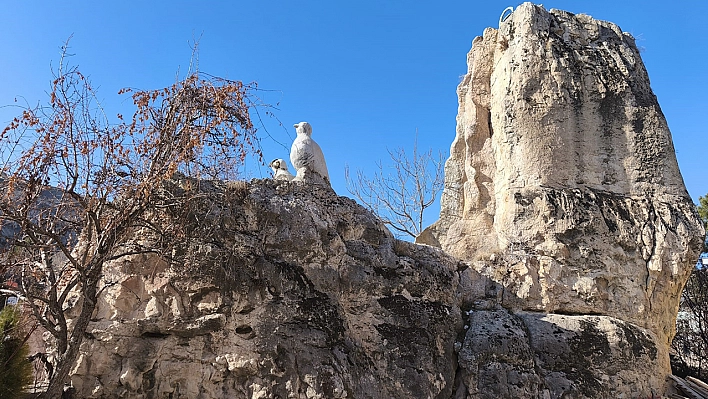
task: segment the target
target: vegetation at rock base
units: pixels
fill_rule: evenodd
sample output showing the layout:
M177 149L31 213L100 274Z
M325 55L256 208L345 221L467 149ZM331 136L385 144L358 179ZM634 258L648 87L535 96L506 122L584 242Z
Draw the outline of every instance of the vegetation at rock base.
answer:
M708 269L699 263L693 271L683 290L676 328L676 335L673 340L672 345L673 353L671 357L672 369L675 374L682 377L692 376L708 382ZM704 224L708 227L708 195L699 198L698 212ZM703 252L708 251L705 239Z
M84 74L67 63L67 43L53 77L47 101L36 106L21 108L21 114L0 132L0 228L4 236L0 256L0 270L19 282L19 289L32 316L52 337L54 362L46 398L58 398L73 364L101 291L114 283L103 278L104 264L125 256L143 253L169 254L169 239L161 239L170 231L154 228L148 216L157 206L169 206L155 197L165 181L176 173L205 178L234 178L247 153L262 157L250 111L255 105L251 98L256 86L219 78L196 71L189 71L186 77L170 86L156 90L123 89L119 94L129 94L136 109L132 117L125 118L119 114L113 122L98 102L96 91ZM128 240L137 230L155 234L157 242L139 243Z
M28 359L28 345L24 342L25 332L21 329L20 311L14 306L6 306L0 313L0 399L13 399L18 397L23 390L23 388L32 382L32 364Z
M708 228L708 195L700 197L699 198L698 213L704 223L704 227ZM708 252L708 233L704 241L704 245L703 252Z

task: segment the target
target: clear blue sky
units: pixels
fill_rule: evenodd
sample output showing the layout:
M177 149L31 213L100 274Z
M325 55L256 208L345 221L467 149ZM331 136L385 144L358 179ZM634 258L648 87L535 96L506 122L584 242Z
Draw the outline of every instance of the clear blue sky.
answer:
M474 38L488 26L496 27L503 8L520 4L493 0L441 1L384 0L330 1L125 1L44 1L0 0L3 18L0 27L0 105L12 104L17 96L35 104L49 87L51 63L58 61L60 45L71 35L72 62L91 78L111 115L127 104L116 92L125 86L151 90L174 82L177 71L188 68L193 38L200 38L200 69L211 74L260 84L264 101L279 105L276 114L285 127L267 121L268 132L285 146L263 139L266 161L277 157L288 158L294 123L308 120L326 156L334 189L341 195L347 195L344 179L345 163L351 168L369 170L376 160L387 159L386 148L412 147L416 128L419 133L419 146L447 152L454 137L457 106L456 87L466 70L466 55ZM543 1L545 8L558 8L611 21L635 36L651 79L652 85L670 126L684 180L694 201L708 192L706 175L708 115L708 48L705 37L708 14L708 1L597 0L589 1ZM269 177L269 169L251 163L248 170L251 177ZM0 107L0 124L9 121L16 110Z

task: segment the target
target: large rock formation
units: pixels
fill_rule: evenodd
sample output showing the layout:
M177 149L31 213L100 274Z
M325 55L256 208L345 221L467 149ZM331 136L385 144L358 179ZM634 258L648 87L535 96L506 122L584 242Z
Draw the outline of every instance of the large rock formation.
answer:
M188 205L194 221L167 260L159 255L135 255L110 263L106 268L105 286L70 380L81 398L562 398L635 397L663 389L662 361L653 332L612 317L562 315L504 309L502 302L514 294L441 250L395 240L376 217L348 198L339 197L326 186L267 180L234 186L228 184L200 182L202 192ZM177 183L170 191L179 198L184 188L197 185ZM169 226L172 215L168 212L155 219ZM135 238L146 244L150 239L138 233ZM175 212L184 218L184 209Z
M240 184L176 181L168 191L176 198L201 189L185 209L165 208L154 220L169 226L174 216L192 221L170 254L132 255L107 265L103 290L70 381L81 398L542 398L637 398L663 392L668 368L668 346L681 289L700 244L701 228L680 178L668 131L631 38L612 24L524 3L497 30L489 29L475 41L469 56L470 71L461 84L458 131L446 169L446 183L441 220L420 238L443 249L396 241L377 218L349 199L337 196L328 186L269 180ZM152 238L137 233L135 240L148 242Z
M239 186L202 182L205 198L191 205L196 209L207 209L175 252L187 254L182 262L169 264L158 255L129 257L107 266L105 279L109 284L102 295L71 379L80 397L183 398L375 398L452 396L456 364L455 343L464 326L458 298L485 298L485 289L476 278L468 278L467 289L461 290L458 270L466 267L440 251L396 240L377 218L350 199L336 196L329 187L268 180ZM168 223L170 214L160 218Z
M703 232L679 171L669 130L632 37L613 23L524 3L497 30L488 28L482 37L477 37L468 56L468 72L458 88L459 106L456 135L446 167L440 219L417 240L440 247L453 256L471 261L474 268L513 291L516 308L567 314L592 314L612 316L649 329L656 334L665 373L669 368L666 353L673 334L680 293L695 261Z

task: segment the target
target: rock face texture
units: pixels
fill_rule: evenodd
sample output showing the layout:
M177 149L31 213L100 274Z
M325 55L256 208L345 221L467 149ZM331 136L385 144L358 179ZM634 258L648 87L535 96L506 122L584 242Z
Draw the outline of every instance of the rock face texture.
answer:
M457 298L460 286L457 269L464 266L438 250L395 240L377 218L348 198L336 196L329 186L267 180L236 188L217 183L206 188L204 201L192 206L203 210L180 251L189 254L183 264L168 264L158 255L129 257L106 268L106 282L116 283L104 290L71 380L80 397L179 398L335 398L451 397L456 367L455 340L464 327Z
M456 257L470 261L474 268L514 293L507 306L551 313L608 315L651 330L656 336L664 374L669 370L667 351L673 333L680 292L695 262L703 232L679 171L669 130L632 37L614 24L524 2L497 29L487 28L482 37L477 37L468 56L468 72L458 88L459 104L457 131L445 169L445 184L439 221L422 234L417 241L437 246Z
M80 398L387 398L481 399L486 398L638 398L663 393L669 368L668 353L680 291L701 244L702 229L680 177L669 132L631 37L612 24L524 3L498 29L487 29L468 54L469 72L459 87L460 105L457 133L446 168L446 186L440 220L418 239L443 249L397 241L376 217L350 199L338 196L325 184L267 180L239 183L175 181L169 191L177 198L197 189L189 208L156 215L158 225L179 216L193 221L171 253L127 256L106 266L105 285L70 380ZM151 240L136 233L136 240Z
M236 187L218 182L202 182L199 200L191 204L196 219L171 257L181 261L169 263L159 255L138 255L117 260L106 268L105 287L70 380L80 398L432 398L633 398L663 389L662 363L654 332L612 317L564 315L506 309L502 303L511 302L509 290L438 249L396 240L377 218L348 198L337 196L328 186L265 179ZM182 189L196 184L177 184L172 190L178 198ZM170 213L156 219L169 224Z

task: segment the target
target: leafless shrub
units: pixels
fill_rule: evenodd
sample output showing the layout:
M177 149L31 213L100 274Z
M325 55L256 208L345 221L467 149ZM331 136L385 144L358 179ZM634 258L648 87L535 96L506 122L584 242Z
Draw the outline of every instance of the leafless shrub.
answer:
M392 165L384 167L381 161L377 163L378 169L372 178L367 177L362 171L358 170L355 176L351 175L348 166L345 170L348 191L366 207L380 217L385 224L391 228L398 237L416 238L423 230L423 217L425 210L432 205L443 187L444 179L443 169L444 163L442 152L436 155L432 150L421 153L417 150L417 139L410 158L402 148L389 152Z

